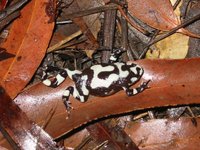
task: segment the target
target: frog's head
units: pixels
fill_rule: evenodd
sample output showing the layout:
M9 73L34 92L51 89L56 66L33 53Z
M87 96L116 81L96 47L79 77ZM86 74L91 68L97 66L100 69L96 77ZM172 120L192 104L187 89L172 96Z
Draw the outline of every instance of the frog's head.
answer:
M130 68L131 72L132 72L136 75L141 76L143 75L144 71L142 67L132 62L128 62L127 64Z
M124 52L126 52L125 49L121 48L115 48L111 51L110 58L111 63L112 62L116 62L122 54Z

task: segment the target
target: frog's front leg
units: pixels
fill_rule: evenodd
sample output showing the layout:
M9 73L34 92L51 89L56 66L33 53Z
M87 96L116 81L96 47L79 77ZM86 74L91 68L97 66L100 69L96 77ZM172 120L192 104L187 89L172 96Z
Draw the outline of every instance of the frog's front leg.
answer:
M87 101L87 100L89 96L89 92L88 95L84 95L80 93L77 89L75 85L73 86L69 86L64 92L62 97L63 101L64 104L67 110L69 116L71 109L73 109L73 106L72 108L71 103L69 99L70 95L70 94L74 96L73 97L80 101L80 102L84 102Z
M127 92L125 93L129 96L133 96L137 94L142 92L143 91L148 88L148 84L150 81L149 79L147 82L143 82L140 86L132 89L129 89L129 87L127 88L128 87L123 87L123 89Z
M113 49L111 52L109 60L109 63L112 63L117 62L117 61L123 52L125 52L125 50L121 48L117 48L119 49Z
M74 89L74 88L75 87L69 86L64 92L62 96L62 99L65 106L67 110L68 114L69 114L71 109L73 109L73 106L72 108L71 103L69 99L71 93L71 95L73 95Z

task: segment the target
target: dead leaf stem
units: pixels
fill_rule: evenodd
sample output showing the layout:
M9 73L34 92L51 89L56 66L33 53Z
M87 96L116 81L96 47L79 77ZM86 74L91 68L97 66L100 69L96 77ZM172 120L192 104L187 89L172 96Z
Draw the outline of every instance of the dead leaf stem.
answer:
M131 21L129 17L126 15L121 6L118 6L118 9L122 15L130 24L132 26L139 31L144 34L147 34L147 32L145 31L140 27Z
M176 0L176 1L173 6L174 11L175 10L181 1L182 0Z
M164 34L161 35L157 38L153 40L146 46L144 51L143 52L140 56L139 59L141 59L146 53L148 49L146 49L147 46L148 48L149 47L154 44L166 38L167 37L168 37L174 34L175 32L176 34L176 31L187 26L192 23L200 19L200 14L199 14L194 17L187 20L181 24L174 28ZM200 35L196 35L199 37L200 39Z
M114 4L110 4L108 5L97 7L92 8L87 10L79 11L74 13L66 14L65 18L66 17L68 19L72 19L85 16L93 14L102 12L108 10L114 10L118 8L118 5Z
M52 46L47 49L47 52L51 52L58 49L58 48L69 41L82 34L82 31L80 30L67 37L61 41L56 44Z
M20 16L20 12L18 11L15 12L9 15L4 19L1 21L0 22L0 31L4 29L5 26L9 24L9 23L15 19Z
M0 21L1 21L11 14L15 11L20 8L26 3L30 1L31 0L21 0L17 2L9 7L8 7L2 11L0 11Z
M160 36L153 41L148 44L148 46L150 46L160 41L161 40L162 40L167 37L172 35L173 34L178 30L185 27L190 24L200 19L200 14L196 15L196 16L192 18L187 20L181 24L176 27L172 29L166 33Z

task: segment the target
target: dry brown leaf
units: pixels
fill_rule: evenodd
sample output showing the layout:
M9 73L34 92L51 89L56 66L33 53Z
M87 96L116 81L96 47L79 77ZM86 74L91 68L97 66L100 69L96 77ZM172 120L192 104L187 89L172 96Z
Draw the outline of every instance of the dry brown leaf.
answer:
M178 33L176 33L172 35L171 36L164 39L158 42L152 46L152 51L149 50L146 55L147 58L153 58L170 59L183 59L187 55L188 49L188 45L189 37L185 35Z
M164 0L160 1L154 0L128 0L128 9L132 15L136 17L145 23L154 28L163 31L168 31L180 25L180 20L176 14L175 14L172 6L170 0ZM197 35L187 30L182 28L177 31L179 32L189 36L196 37L200 38L200 35Z
M47 15L45 10L48 2L48 0L33 0L25 6L21 12L21 17L14 22L10 30L8 38L1 46L3 48L9 53L14 55L16 57L0 61L0 82L12 98L14 98L26 85L30 81L32 77L42 60L44 56L54 27L54 23L48 23L49 19L50 19Z

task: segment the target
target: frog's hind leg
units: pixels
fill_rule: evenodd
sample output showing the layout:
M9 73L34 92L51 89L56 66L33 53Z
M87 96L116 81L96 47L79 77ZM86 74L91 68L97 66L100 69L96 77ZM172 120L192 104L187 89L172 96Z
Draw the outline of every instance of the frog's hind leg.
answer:
M143 82L140 86L132 89L126 88L128 87L123 87L123 89L127 92L125 93L129 96L133 96L137 94L142 92L143 91L148 88L148 84L150 81L149 79L147 82Z
M89 96L90 95L84 95L80 94L80 93L75 86L69 86L64 92L62 97L63 101L64 104L67 110L68 114L70 114L70 110L74 108L71 106L71 103L69 99L70 95L74 95L72 96L81 102L83 102L87 101L87 100Z
M73 95L74 89L74 87L70 86L64 91L64 92L62 96L62 99L64 104L66 108L68 113L69 113L71 109L73 109L73 107L71 105L71 103L69 99L71 93L71 95Z
M67 77L68 75L72 80L76 81L79 76L82 72L77 70L70 70L66 68L67 69L59 69L59 72L53 80L48 79L48 75L47 75L48 73L44 71L43 71L41 76L43 84L45 84L47 86L52 87L54 88L59 86Z

